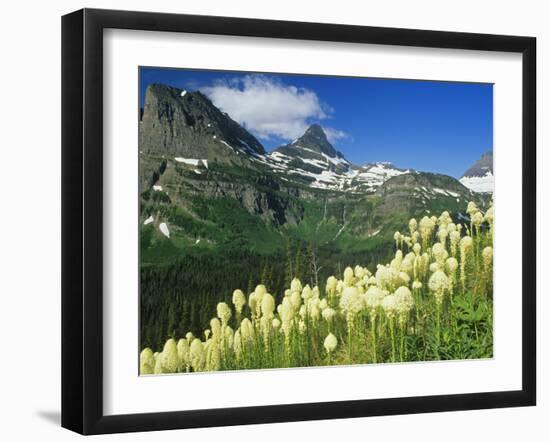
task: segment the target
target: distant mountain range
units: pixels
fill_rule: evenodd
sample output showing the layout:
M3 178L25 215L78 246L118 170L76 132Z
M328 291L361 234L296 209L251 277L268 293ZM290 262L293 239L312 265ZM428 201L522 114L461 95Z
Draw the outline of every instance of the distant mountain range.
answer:
M493 153L492 150L483 154L463 175L460 179L460 182L473 191L481 193L492 193L494 189L493 160Z
M281 246L281 240L288 237L328 245L339 250L368 250L383 239L389 240L395 229L403 229L410 217L437 213L444 209L457 212L464 209L468 201L474 200L482 205L489 199L486 193L491 191L487 178L492 175L492 153L486 154L458 180L446 175L397 168L390 163L380 162L363 165L354 165L332 146L321 126L314 124L298 139L269 153L254 136L218 108L200 91L191 92L160 84L152 84L147 89L143 108L140 113L139 132L142 239L142 256L144 260L161 261L161 254L153 253L159 244L157 236L169 238L173 246L165 256L171 257L190 247L214 248L228 243L258 250L275 250Z

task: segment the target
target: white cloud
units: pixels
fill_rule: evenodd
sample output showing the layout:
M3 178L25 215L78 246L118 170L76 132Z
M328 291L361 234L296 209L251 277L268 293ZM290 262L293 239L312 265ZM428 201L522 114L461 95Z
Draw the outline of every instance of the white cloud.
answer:
M270 77L261 75L249 75L218 83L200 89L212 100L215 105L260 138L267 139L274 137L290 140L300 137L309 126L311 121L317 121L328 118L332 109L322 103L314 91L285 84ZM342 131L330 129L334 140L340 139L345 135Z
M334 144L340 140L346 139L350 139L350 136L345 132L334 128L328 127L323 126L323 129L326 135L328 140L333 144Z

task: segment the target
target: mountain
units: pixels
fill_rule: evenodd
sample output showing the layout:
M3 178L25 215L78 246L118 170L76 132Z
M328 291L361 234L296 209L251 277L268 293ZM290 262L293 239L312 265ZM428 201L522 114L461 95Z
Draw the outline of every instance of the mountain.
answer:
M363 166L354 165L345 158L343 154L335 149L328 140L325 133L320 125L315 124L310 126L302 136L293 142L275 149L268 157L275 163L274 167L285 172L295 178L300 175L303 180L309 181L309 186L314 188L353 193L372 193L388 178L412 171L399 169L388 162L371 163Z
M213 105L211 101L199 91L191 92L160 84L151 84L146 91L143 110L140 115L139 130L139 144L140 154L163 159L180 159L180 163L198 163L194 160L203 160L244 165L250 163L250 156L261 156L266 154L262 144L251 134ZM163 162L156 161L150 162L142 160L140 175L142 185L152 185L161 172Z
M462 184L475 192L482 193L493 193L494 189L493 162L493 151L492 150L483 154L463 175L459 180Z
M267 153L261 143L243 127L217 108L204 94L153 83L147 88L139 125L141 244L142 262L151 264L170 261L182 256L197 253L224 254L228 251L255 251L264 254L276 254L288 241L314 243L338 255L371 251L371 258L380 242L390 242L394 229L402 229L410 217L418 217L446 209L452 212L463 210L468 200L472 199L483 205L483 196L472 192L452 177L398 168L387 162L354 165L332 146L321 126L312 124L298 140Z

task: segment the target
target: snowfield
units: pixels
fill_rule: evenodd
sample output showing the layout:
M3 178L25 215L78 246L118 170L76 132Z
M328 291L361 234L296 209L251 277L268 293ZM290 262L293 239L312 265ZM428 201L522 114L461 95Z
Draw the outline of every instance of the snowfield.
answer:
M494 193L494 177L491 172L487 172L484 176L462 177L459 181L466 187L470 189L475 192L482 193Z
M159 226L159 229L163 235L164 235L168 238L170 238L170 232L168 227L166 223L165 222L161 222Z

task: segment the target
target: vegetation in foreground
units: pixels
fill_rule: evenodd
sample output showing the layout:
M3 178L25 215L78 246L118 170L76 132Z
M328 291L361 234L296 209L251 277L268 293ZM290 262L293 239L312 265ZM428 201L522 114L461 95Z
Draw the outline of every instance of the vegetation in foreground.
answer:
M482 358L492 357L492 330L493 306L492 302L493 212L492 205L484 215L473 202L468 204L469 225L456 224L446 210L438 217L423 217L420 222L410 219L407 235L395 232L395 253L390 263L380 264L372 271L360 265L346 268L340 278L329 276L324 287L304 285L295 277L279 303L261 283L247 297L240 288L233 291L232 304L221 302L216 305L217 316L211 319L201 337L196 337L190 332L184 337L174 337L167 340L162 350L143 349L140 354L140 371L141 375L169 373L395 362Z

